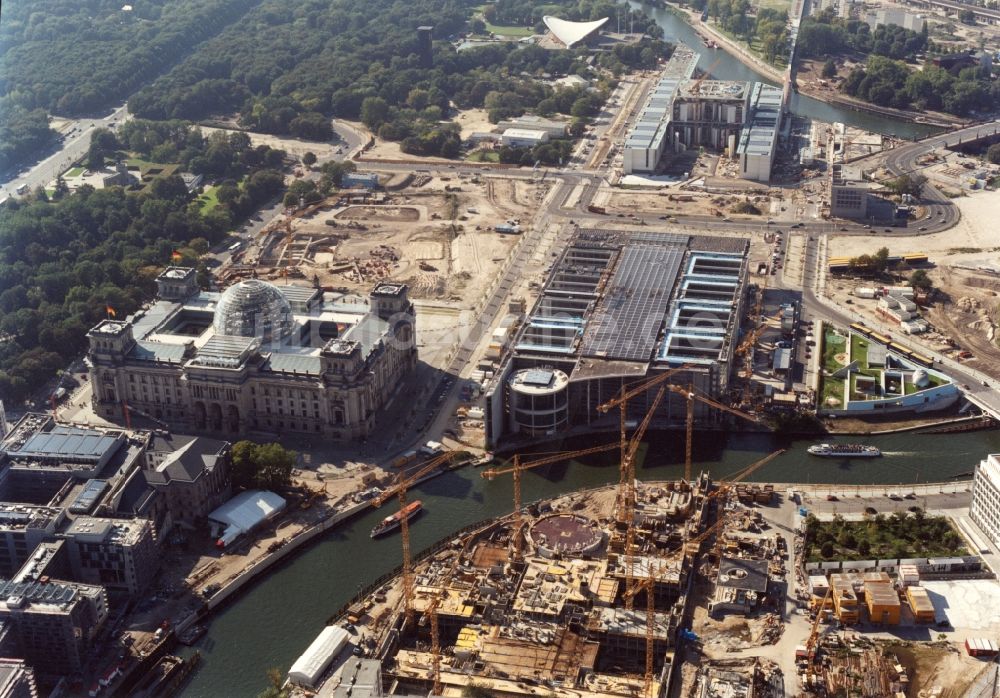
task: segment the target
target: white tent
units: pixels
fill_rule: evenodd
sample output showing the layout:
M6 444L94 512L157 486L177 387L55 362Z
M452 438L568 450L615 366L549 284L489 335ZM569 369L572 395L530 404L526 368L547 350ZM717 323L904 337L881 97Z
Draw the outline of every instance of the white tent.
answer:
M342 626L332 625L324 628L303 654L296 660L289 671L288 678L290 682L308 687L313 687L318 679L322 676L332 660L337 656L347 643L348 639L348 633Z
M551 16L543 16L543 21L556 38L568 48L581 41L597 30L608 21L608 17L589 22L575 22Z
M260 524L274 517L286 507L286 500L273 492L258 490L245 491L234 497L209 514L209 520L213 525L213 534L217 535L221 531L217 544L223 548L241 535L250 531Z

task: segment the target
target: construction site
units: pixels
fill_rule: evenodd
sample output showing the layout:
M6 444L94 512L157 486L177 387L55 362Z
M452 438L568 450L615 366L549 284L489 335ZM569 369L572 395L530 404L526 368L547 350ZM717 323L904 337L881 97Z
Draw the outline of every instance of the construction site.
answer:
M295 278L311 280L317 287L361 289L383 279L408 284L414 297L456 302L481 293L506 261L521 232L520 220L528 220L549 187L543 183L463 175L417 173L384 175L378 191L359 187L344 190L319 202L290 211L267 227L217 275L223 284L242 278L257 277L272 280Z
M679 646L700 644L689 623L695 581L713 586L717 601L712 613L755 615L778 603L772 578L779 579L785 568L768 560L764 545L742 546L728 538L729 528L744 529L750 520L741 502L773 497L773 491L737 485L783 451L773 452L719 483L699 474L675 482L637 482L634 468L642 440L670 386L665 373L633 384L599 407L625 415L630 401L652 389L656 395L640 424L614 441L570 452L520 456L481 471L485 479L513 477L513 511L508 516L476 524L425 551L417 561L411 552L407 517L401 519L402 566L348 603L330 622L351 632L348 642L312 648L304 656L316 669L306 680L290 673L289 682L301 694L338 695L356 656L377 660L387 694L458 696L477 686L493 696L661 696L674 680ZM525 470L611 451L620 455L619 484L526 504L521 498L521 477ZM466 456L452 450L400 474L372 503L377 507L391 500L406 510L408 488Z

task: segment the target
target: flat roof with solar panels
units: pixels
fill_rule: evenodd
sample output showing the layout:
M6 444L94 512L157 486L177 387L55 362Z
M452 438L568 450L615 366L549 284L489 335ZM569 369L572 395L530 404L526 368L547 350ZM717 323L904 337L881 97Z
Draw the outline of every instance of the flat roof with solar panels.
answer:
M589 412L620 389L621 385L659 372L683 367L684 376L709 395L718 396L728 383L729 367L737 339L746 287L748 238L680 234L671 232L579 229L553 266L537 300L514 336L511 350L486 388L487 403L495 398L497 410L521 409L497 397L505 390L525 395L532 388L542 392L555 376L568 375L570 411ZM493 425L499 434L505 430L499 419Z

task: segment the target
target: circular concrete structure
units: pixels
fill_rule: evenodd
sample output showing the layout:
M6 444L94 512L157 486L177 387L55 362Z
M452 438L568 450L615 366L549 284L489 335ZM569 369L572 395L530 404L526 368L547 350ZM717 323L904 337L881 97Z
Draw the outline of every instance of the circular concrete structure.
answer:
M513 431L535 435L553 434L568 424L568 392L569 378L563 371L552 368L532 368L516 371L509 380L510 416Z
M555 514L543 518L532 524L527 533L527 539L539 555L544 557L567 556L579 556L592 553L599 549L603 541L603 532L595 521L584 516L572 514Z

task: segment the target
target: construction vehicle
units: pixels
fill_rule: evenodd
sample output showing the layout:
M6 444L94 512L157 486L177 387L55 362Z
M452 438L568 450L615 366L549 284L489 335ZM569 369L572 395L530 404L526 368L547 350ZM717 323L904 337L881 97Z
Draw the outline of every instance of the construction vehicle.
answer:
M688 90L691 95L698 95L700 92L700 87L703 81L710 77L713 70L718 67L722 59L721 57L715 60L704 73L693 82Z
M533 460L524 461L520 454L515 454L510 465L489 468L481 472L481 477L490 480L509 473L513 475L513 516L515 535L515 549L519 551L520 527L522 512L521 475L523 471L541 466L584 456L615 450L619 445L616 441L598 446L571 451L545 454Z
M387 489L372 500L373 507L380 508L389 498L398 497L400 511L405 510L407 505L406 495L409 488L423 478L439 468L450 463L460 456L468 456L464 451L447 451L418 466L411 472L398 474ZM405 619L404 628L412 623L414 615L413 608L413 580L408 517L402 516L400 525L402 545L402 576Z

